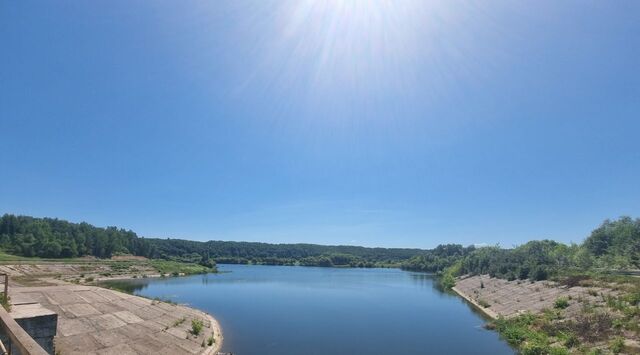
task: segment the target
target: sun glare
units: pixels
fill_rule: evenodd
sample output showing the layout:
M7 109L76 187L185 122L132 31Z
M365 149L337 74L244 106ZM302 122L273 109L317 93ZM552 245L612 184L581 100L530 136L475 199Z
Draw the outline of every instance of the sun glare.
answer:
M409 80L416 80L410 70L432 50L437 51L437 35L452 18L454 12L449 12L445 3L417 1L351 1L330 0L326 1L296 1L283 3L279 13L279 36L269 59L274 62L286 61L285 82L292 82L304 78L316 90L362 90L379 89L382 83L400 88Z

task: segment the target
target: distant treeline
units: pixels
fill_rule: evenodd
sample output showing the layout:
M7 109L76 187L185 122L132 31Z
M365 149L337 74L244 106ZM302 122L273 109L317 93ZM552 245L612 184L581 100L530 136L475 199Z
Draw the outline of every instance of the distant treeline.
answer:
M559 273L569 273L573 271L600 270L619 270L640 269L640 219L633 219L629 217L623 217L614 221L607 220L600 226L581 244L566 245L549 240L533 241L511 249L504 249L499 247L465 248L458 246L441 246L422 255L417 255L402 265L404 269L434 272L446 270L450 276L458 276L468 274L488 274L492 276L511 280L516 279L542 280Z
M274 244L251 242L212 241L202 242L174 239L147 239L152 243L157 257L169 258L174 256L197 257L197 255L206 255L219 263L285 265L363 267L397 266L423 251L419 249L381 248L370 248L354 246L329 246L310 244Z
M114 227L101 228L85 223L75 223L49 218L38 218L5 214L0 219L0 248L8 253L30 257L67 258L89 255L105 259L118 254L125 254L213 265L214 261L219 263L353 267L401 267L408 270L431 272L445 272L454 276L465 274L486 274L507 279L545 279L561 270L582 269L640 269L640 220L624 217L614 221L607 220L599 227L581 244L567 245L548 240L532 241L512 249L506 249L496 246L479 248L454 244L442 245L430 250L394 248L372 248L352 246L328 246L309 244L273 244L250 242L213 241L203 242L175 239L140 238L134 232Z
M328 246L308 244L275 244L244 242L211 241L203 242L175 239L141 238L132 231L112 227L102 228L93 226L87 223L76 223L50 218L38 218L6 214L0 218L0 249L12 254L30 257L59 258L70 258L90 255L101 258L108 258L114 255L125 254L172 260L194 262L208 265L213 261L220 263L227 263L318 266L370 267L385 266L397 266L424 251L417 249L409 249L369 248L353 246Z

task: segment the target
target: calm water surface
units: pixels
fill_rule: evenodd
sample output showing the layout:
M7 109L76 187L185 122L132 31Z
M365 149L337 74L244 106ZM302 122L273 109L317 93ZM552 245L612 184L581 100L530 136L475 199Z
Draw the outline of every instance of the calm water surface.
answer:
M485 320L459 297L440 291L430 275L391 269L349 269L273 266L219 265L220 274L214 274L162 279L140 279L117 283L119 287L127 287L136 294L152 297L160 297L187 304L210 313L221 323L224 337L223 350L240 355L280 355L429 354L514 354L513 350L493 332L482 328Z

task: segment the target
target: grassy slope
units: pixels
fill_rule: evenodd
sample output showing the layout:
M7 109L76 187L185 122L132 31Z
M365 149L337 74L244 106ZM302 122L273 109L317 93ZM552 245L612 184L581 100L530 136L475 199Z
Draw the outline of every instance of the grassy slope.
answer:
M34 257L25 257L8 254L0 251L0 264L43 264L48 263L77 264L89 266L106 265L115 270L126 272L128 269L138 267L149 267L155 269L158 273L165 274L195 274L212 272L216 272L215 268L210 268L198 264L157 259L145 260L116 260L104 259L82 258L49 259Z
M638 353L638 349L625 346L625 342L636 342L640 335L640 278L631 276L615 276L599 274L584 275L577 285L585 287L600 287L618 291L618 296L602 296L606 302L606 306L595 306L579 300L572 300L572 302L582 302L582 308L578 314L571 315L564 312L561 302L557 302L555 307L536 314L529 313L508 319L501 318L488 324L488 328L497 330L504 339L519 350L523 354L601 354Z

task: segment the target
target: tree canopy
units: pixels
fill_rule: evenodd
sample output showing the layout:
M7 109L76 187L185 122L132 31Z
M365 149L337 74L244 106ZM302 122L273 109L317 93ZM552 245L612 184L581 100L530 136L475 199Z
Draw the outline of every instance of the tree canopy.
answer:
M457 244L445 244L429 250L404 248L371 248L355 246L329 246L310 244L275 244L251 242L219 241L209 241L205 242L175 239L142 238L132 231L114 227L101 228L85 223L73 223L62 220L5 214L0 219L0 248L9 253L30 257L35 256L49 258L70 258L89 255L105 259L118 254L131 254L144 257L194 262L209 265L221 263L354 267L380 267L399 266L408 270L431 272L441 272L454 266L457 274L484 274L507 279L545 279L561 270L598 268L617 269L640 269L640 219L622 217L614 221L606 220L580 245L568 245L549 240L531 241L518 247L507 249L498 246L484 247L464 246Z

